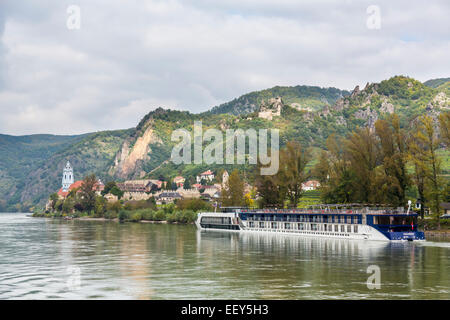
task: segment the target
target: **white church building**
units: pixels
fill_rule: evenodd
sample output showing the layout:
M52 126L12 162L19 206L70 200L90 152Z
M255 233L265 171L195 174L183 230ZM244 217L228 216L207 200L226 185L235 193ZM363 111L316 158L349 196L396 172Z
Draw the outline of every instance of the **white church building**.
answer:
M62 185L62 191L65 192L69 191L69 187L74 183L74 178L73 169L71 166L69 161L68 160L64 169L63 168Z

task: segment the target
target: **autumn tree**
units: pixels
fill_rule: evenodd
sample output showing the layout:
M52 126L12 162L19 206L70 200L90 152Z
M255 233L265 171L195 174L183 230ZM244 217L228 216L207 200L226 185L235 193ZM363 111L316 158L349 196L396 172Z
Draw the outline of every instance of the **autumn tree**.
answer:
M450 112L448 111L446 112L442 112L439 117L439 121L441 138L442 141L445 145L447 149L449 148L450 144Z
M64 201L62 205L61 210L64 213L71 213L73 211L74 207L74 198L72 197L67 197Z
M316 165L314 167L312 171L313 176L318 179L319 183L320 182L321 186L325 186L328 183L330 170L330 164L328 158L328 152L324 150L322 150L319 155L318 161Z
M82 205L84 210L88 212L89 212L94 209L95 205L96 195L95 189L97 182L98 182L96 177L95 174L90 174L92 175L89 175L84 178L79 191Z
M440 213L441 211L440 204L444 196L444 182L441 176L441 161L437 156L436 152L439 147L439 142L434 127L433 119L426 115L420 118L410 143L411 157L416 169L419 173L423 174L424 182L424 191L425 197L430 207L436 216L438 228L440 230Z
M406 168L408 153L406 134L400 127L398 116L394 114L387 120L378 120L375 124L376 134L379 138L381 162L382 165L375 178L375 188L374 192L378 192L378 201L390 203L395 206L401 206L405 204L405 193L407 188L410 184L410 179Z
M51 202L51 206L52 210L55 210L55 207L56 203L59 199L59 197L57 193L54 193L50 195L49 199Z
M355 193L355 200L359 202L368 203L372 202L374 200L373 196L375 195L374 189L375 175L375 170L379 162L379 149L375 135L369 128L361 128L351 133L345 143L345 152L349 160L351 168L354 174L355 180L353 186Z
M257 190L258 202L259 207L263 208L266 207L282 207L284 202L280 191L280 186L278 180L278 176L274 175L261 175L260 172L261 165L259 162L256 168L255 186Z
M244 193L244 181L240 177L239 173L236 168L230 175L227 182L222 190L221 195L221 201L222 207L233 206L245 206Z
M102 217L106 211L106 208L107 202L105 198L101 196L97 196L95 197L94 206L94 211L96 216L98 217Z
M254 206L254 200L253 200L251 192L249 192L245 194L244 197L245 206L251 208Z
M302 195L302 184L307 180L308 176L306 172L306 166L311 159L310 153L306 150L297 142L288 142L285 147L280 151L280 165L278 173L278 182L284 191L286 197L289 201L290 206L297 207L299 200Z
M354 201L354 175L345 151L344 144L344 139L336 136L335 134L331 134L327 139L326 143L328 152L323 151L320 155L319 161L313 170L314 173L318 178L321 184L321 198L326 203L349 203Z

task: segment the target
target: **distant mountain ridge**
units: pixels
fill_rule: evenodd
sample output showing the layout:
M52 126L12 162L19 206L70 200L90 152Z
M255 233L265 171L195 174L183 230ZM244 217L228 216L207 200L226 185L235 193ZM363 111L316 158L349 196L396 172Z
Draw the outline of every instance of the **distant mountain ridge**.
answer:
M227 113L235 115L246 114L257 111L261 103L272 98L282 97L286 104L293 105L299 109L308 109L317 110L327 105L333 105L338 99L350 94L349 91L337 89L338 88L323 88L316 86L311 86L299 85L297 86L279 86L259 91L255 91L241 96L233 100L215 107L210 110L211 113L216 114L222 114Z
M423 84L430 87L435 88L436 88L448 82L450 82L450 78L438 78L434 79L431 79L424 82Z
M358 86L351 92L337 89L302 86L290 87L278 87L250 93L206 112L195 114L185 111L167 110L160 108L148 113L134 129L106 131L76 136L61 136L41 135L17 137L0 135L0 211L28 210L37 205L42 206L50 193L60 189L62 169L68 159L73 164L76 181L89 173L95 173L105 182L111 179L120 180L149 177L170 179L177 175L193 176L207 169L217 170L223 168L231 171L232 165L176 165L169 161L174 143L170 138L174 129L183 128L192 131L193 122L201 120L205 128L216 128L223 131L227 129L276 128L280 129L280 141L282 145L291 139L312 147L324 148L326 138L331 134L345 135L359 126L372 126L377 119L381 119L392 113L398 114L402 125L407 128L414 119L423 114L428 114L435 118L441 112L448 112L450 101L449 82L436 81L431 83L435 88L408 77L398 76L376 83L368 83L362 90ZM276 103L280 112L269 118L261 116L261 111L267 112L270 101ZM238 166L250 175L253 166Z

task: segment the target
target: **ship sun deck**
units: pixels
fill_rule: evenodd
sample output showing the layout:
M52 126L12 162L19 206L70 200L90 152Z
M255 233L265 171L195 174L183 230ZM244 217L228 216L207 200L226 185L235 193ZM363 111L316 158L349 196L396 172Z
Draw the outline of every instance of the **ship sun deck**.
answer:
M232 212L218 213L205 213L200 215L197 224L200 229L258 232L264 232L303 235L325 237L333 237L357 239L392 240L424 240L423 232L417 231L417 213L406 211L402 208L383 208L379 207L373 208L368 207L348 208L341 206L323 206L303 209L261 209L257 210L241 209L236 209Z

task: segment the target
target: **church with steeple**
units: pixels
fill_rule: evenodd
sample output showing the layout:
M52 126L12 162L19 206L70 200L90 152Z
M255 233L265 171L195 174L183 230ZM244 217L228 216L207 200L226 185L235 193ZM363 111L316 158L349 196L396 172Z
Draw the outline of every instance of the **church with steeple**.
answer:
M63 168L62 185L62 191L65 192L69 191L70 186L74 183L74 178L73 169L71 166L69 161L68 160L64 169Z
M57 193L60 199L66 198L72 190L76 189L80 189L83 183L82 180L75 181L74 176L74 171L69 161L68 160L63 170L62 181L62 186ZM104 189L104 185L99 178L94 187L95 191L100 195L100 192Z
M61 199L62 199L66 198L69 193L72 189L79 188L81 187L82 183L82 181L78 181L74 182L74 172L72 167L69 161L68 160L63 170L62 179L62 186L57 193L60 198Z

